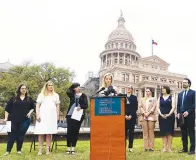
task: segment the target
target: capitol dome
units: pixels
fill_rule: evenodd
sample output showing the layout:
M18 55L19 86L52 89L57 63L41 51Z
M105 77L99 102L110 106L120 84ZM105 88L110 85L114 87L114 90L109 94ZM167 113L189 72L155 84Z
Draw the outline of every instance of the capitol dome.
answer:
M130 32L126 29L124 25L125 21L124 17L122 15L122 13L118 20L118 25L116 29L110 33L109 38L108 36L108 41L112 41L119 40L129 41L133 42L133 38Z

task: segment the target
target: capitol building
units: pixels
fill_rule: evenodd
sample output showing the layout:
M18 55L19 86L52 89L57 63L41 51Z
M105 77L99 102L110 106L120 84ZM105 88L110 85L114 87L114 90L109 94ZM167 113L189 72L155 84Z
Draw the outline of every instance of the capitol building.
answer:
M169 64L165 61L159 57L155 55L147 57L143 57L136 51L136 47L137 48L132 35L125 27L125 20L122 13L118 20L117 28L110 33L107 41L105 45L105 49L100 53L101 64L100 65L99 75L96 81L96 77L90 76L88 80L83 84L83 90L87 92L90 96L94 92L99 88L103 87L103 78L105 74L109 72L113 74L114 79L113 84L117 89L119 93L125 93L127 85L132 85L134 89L134 93L139 99L145 96L145 90L147 87L152 89L152 96L158 98L161 92L161 86L169 86L171 90L171 93L174 97L177 102L177 95L182 89L182 83L183 79L188 76L180 74L169 72Z

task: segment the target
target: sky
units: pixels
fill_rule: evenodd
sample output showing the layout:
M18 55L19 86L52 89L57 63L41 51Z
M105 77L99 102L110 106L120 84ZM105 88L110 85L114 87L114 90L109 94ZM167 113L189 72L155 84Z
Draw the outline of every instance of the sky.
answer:
M27 61L34 63L53 62L56 66L68 68L76 73L76 77L74 80L83 84L88 70L98 74L100 67L100 61L99 54L104 50L104 46L108 39L109 34L117 27L117 21L120 15L120 10L123 10L123 15L126 21L125 25L134 38L134 41L137 47L137 51L142 57L151 56L151 39L153 38L159 44L154 47L154 54L166 61L170 64L169 71L178 73L185 74L192 80L192 88L196 89L196 78L194 68L196 66L194 57L196 53L195 41L196 33L196 20L195 0L166 0L162 1L154 0L100 0L95 1L89 0L74 0L70 1L64 0L16 0L7 0L5 1L0 1L0 63L5 63L8 59L12 64L17 65Z

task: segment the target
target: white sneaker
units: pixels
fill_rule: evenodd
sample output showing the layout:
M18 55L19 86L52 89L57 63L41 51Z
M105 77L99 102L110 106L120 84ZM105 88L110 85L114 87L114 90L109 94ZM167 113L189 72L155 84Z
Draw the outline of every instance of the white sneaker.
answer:
M71 154L74 155L75 155L75 151L71 151Z
M20 151L16 152L20 155L22 155L22 152Z
M131 149L130 147L129 152L133 152L132 147Z
M6 156L10 154L11 153L7 152L3 155Z

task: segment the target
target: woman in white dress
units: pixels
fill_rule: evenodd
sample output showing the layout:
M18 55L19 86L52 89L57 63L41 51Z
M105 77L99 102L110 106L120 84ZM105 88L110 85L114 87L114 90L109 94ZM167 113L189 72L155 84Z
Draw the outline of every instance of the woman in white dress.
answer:
M59 96L54 90L54 84L50 81L48 81L44 86L40 94L38 95L36 109L36 122L34 134L38 134L38 139L40 148L38 154L39 155L43 154L42 153L43 144L44 140L44 135L46 135L46 154L50 154L50 146L52 139L52 134L56 134L57 132L57 123L59 115L59 106L60 102L59 100Z

